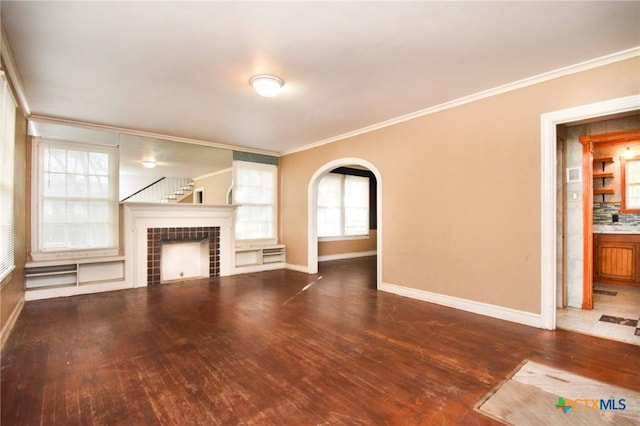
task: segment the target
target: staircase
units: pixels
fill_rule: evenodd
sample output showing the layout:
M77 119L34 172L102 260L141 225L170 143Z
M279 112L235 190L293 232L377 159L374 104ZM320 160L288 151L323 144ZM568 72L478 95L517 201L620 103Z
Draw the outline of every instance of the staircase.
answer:
M174 178L164 177L121 201L134 202L146 202L155 203L159 202L166 203L177 203L192 193L194 185L190 178Z

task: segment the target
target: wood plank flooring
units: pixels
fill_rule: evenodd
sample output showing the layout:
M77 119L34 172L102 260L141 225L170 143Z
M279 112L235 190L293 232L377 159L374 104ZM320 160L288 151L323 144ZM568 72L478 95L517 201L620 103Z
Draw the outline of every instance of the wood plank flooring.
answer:
M476 403L527 359L636 391L640 390L640 347L564 331L545 331L375 291L375 258L322 263L318 277L290 271L278 271L193 281L187 283L27 303L3 351L1 362L1 425L332 425L497 424L473 409ZM549 416L558 411L549 406Z

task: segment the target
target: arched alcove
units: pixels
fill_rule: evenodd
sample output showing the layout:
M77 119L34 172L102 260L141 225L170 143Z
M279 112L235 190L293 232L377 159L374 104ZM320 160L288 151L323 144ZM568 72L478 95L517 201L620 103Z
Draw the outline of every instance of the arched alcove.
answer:
M377 180L376 191L377 229L377 239L376 243L377 251L377 271L376 288L380 288L382 276L382 240L383 236L382 223L382 179L379 171L371 162L358 158L348 157L334 160L323 165L317 170L309 181L308 192L308 273L313 274L318 272L318 247L317 224L317 215L318 185L320 181L326 174L339 167L356 166L361 166L371 171Z

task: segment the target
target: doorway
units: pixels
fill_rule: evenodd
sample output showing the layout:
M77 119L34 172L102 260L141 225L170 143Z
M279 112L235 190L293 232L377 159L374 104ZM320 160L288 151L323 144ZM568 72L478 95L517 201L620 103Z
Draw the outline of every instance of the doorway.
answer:
M382 276L382 183L380 171L369 161L358 158L348 157L331 161L320 167L314 174L310 180L308 188L308 273L313 274L318 273L318 186L323 177L332 171L343 167L352 168L356 167L370 171L376 179L375 214L377 223L375 236L376 240L376 251L377 255L376 264L376 288L380 288Z
M640 250L640 214L631 213L624 208L624 183L625 159L632 148L640 153L636 130L628 130L640 128L640 114L637 110L625 113L566 123L558 126L558 164L557 179L559 191L562 195L558 197L558 237L562 244L558 251L557 327L629 343L640 344L640 286L636 286L640 273L634 262L636 247L632 241L636 239Z
M556 326L558 256L563 256L557 247L562 237L557 234L558 225L557 174L558 155L557 150L557 126L568 123L632 111L640 110L640 95L629 96L541 114L541 225L540 256L541 292L540 327L553 330Z

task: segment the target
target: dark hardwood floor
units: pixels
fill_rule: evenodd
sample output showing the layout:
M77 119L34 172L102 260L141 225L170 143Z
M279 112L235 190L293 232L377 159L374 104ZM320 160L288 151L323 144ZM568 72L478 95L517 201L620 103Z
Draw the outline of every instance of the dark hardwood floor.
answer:
M528 359L634 390L640 390L640 347L563 331L545 331L375 291L375 258L322 263L318 277L285 270L123 291L27 303L3 351L1 362L1 425L151 425L155 424L178 425L332 425L497 424L474 410L474 405L523 361Z

